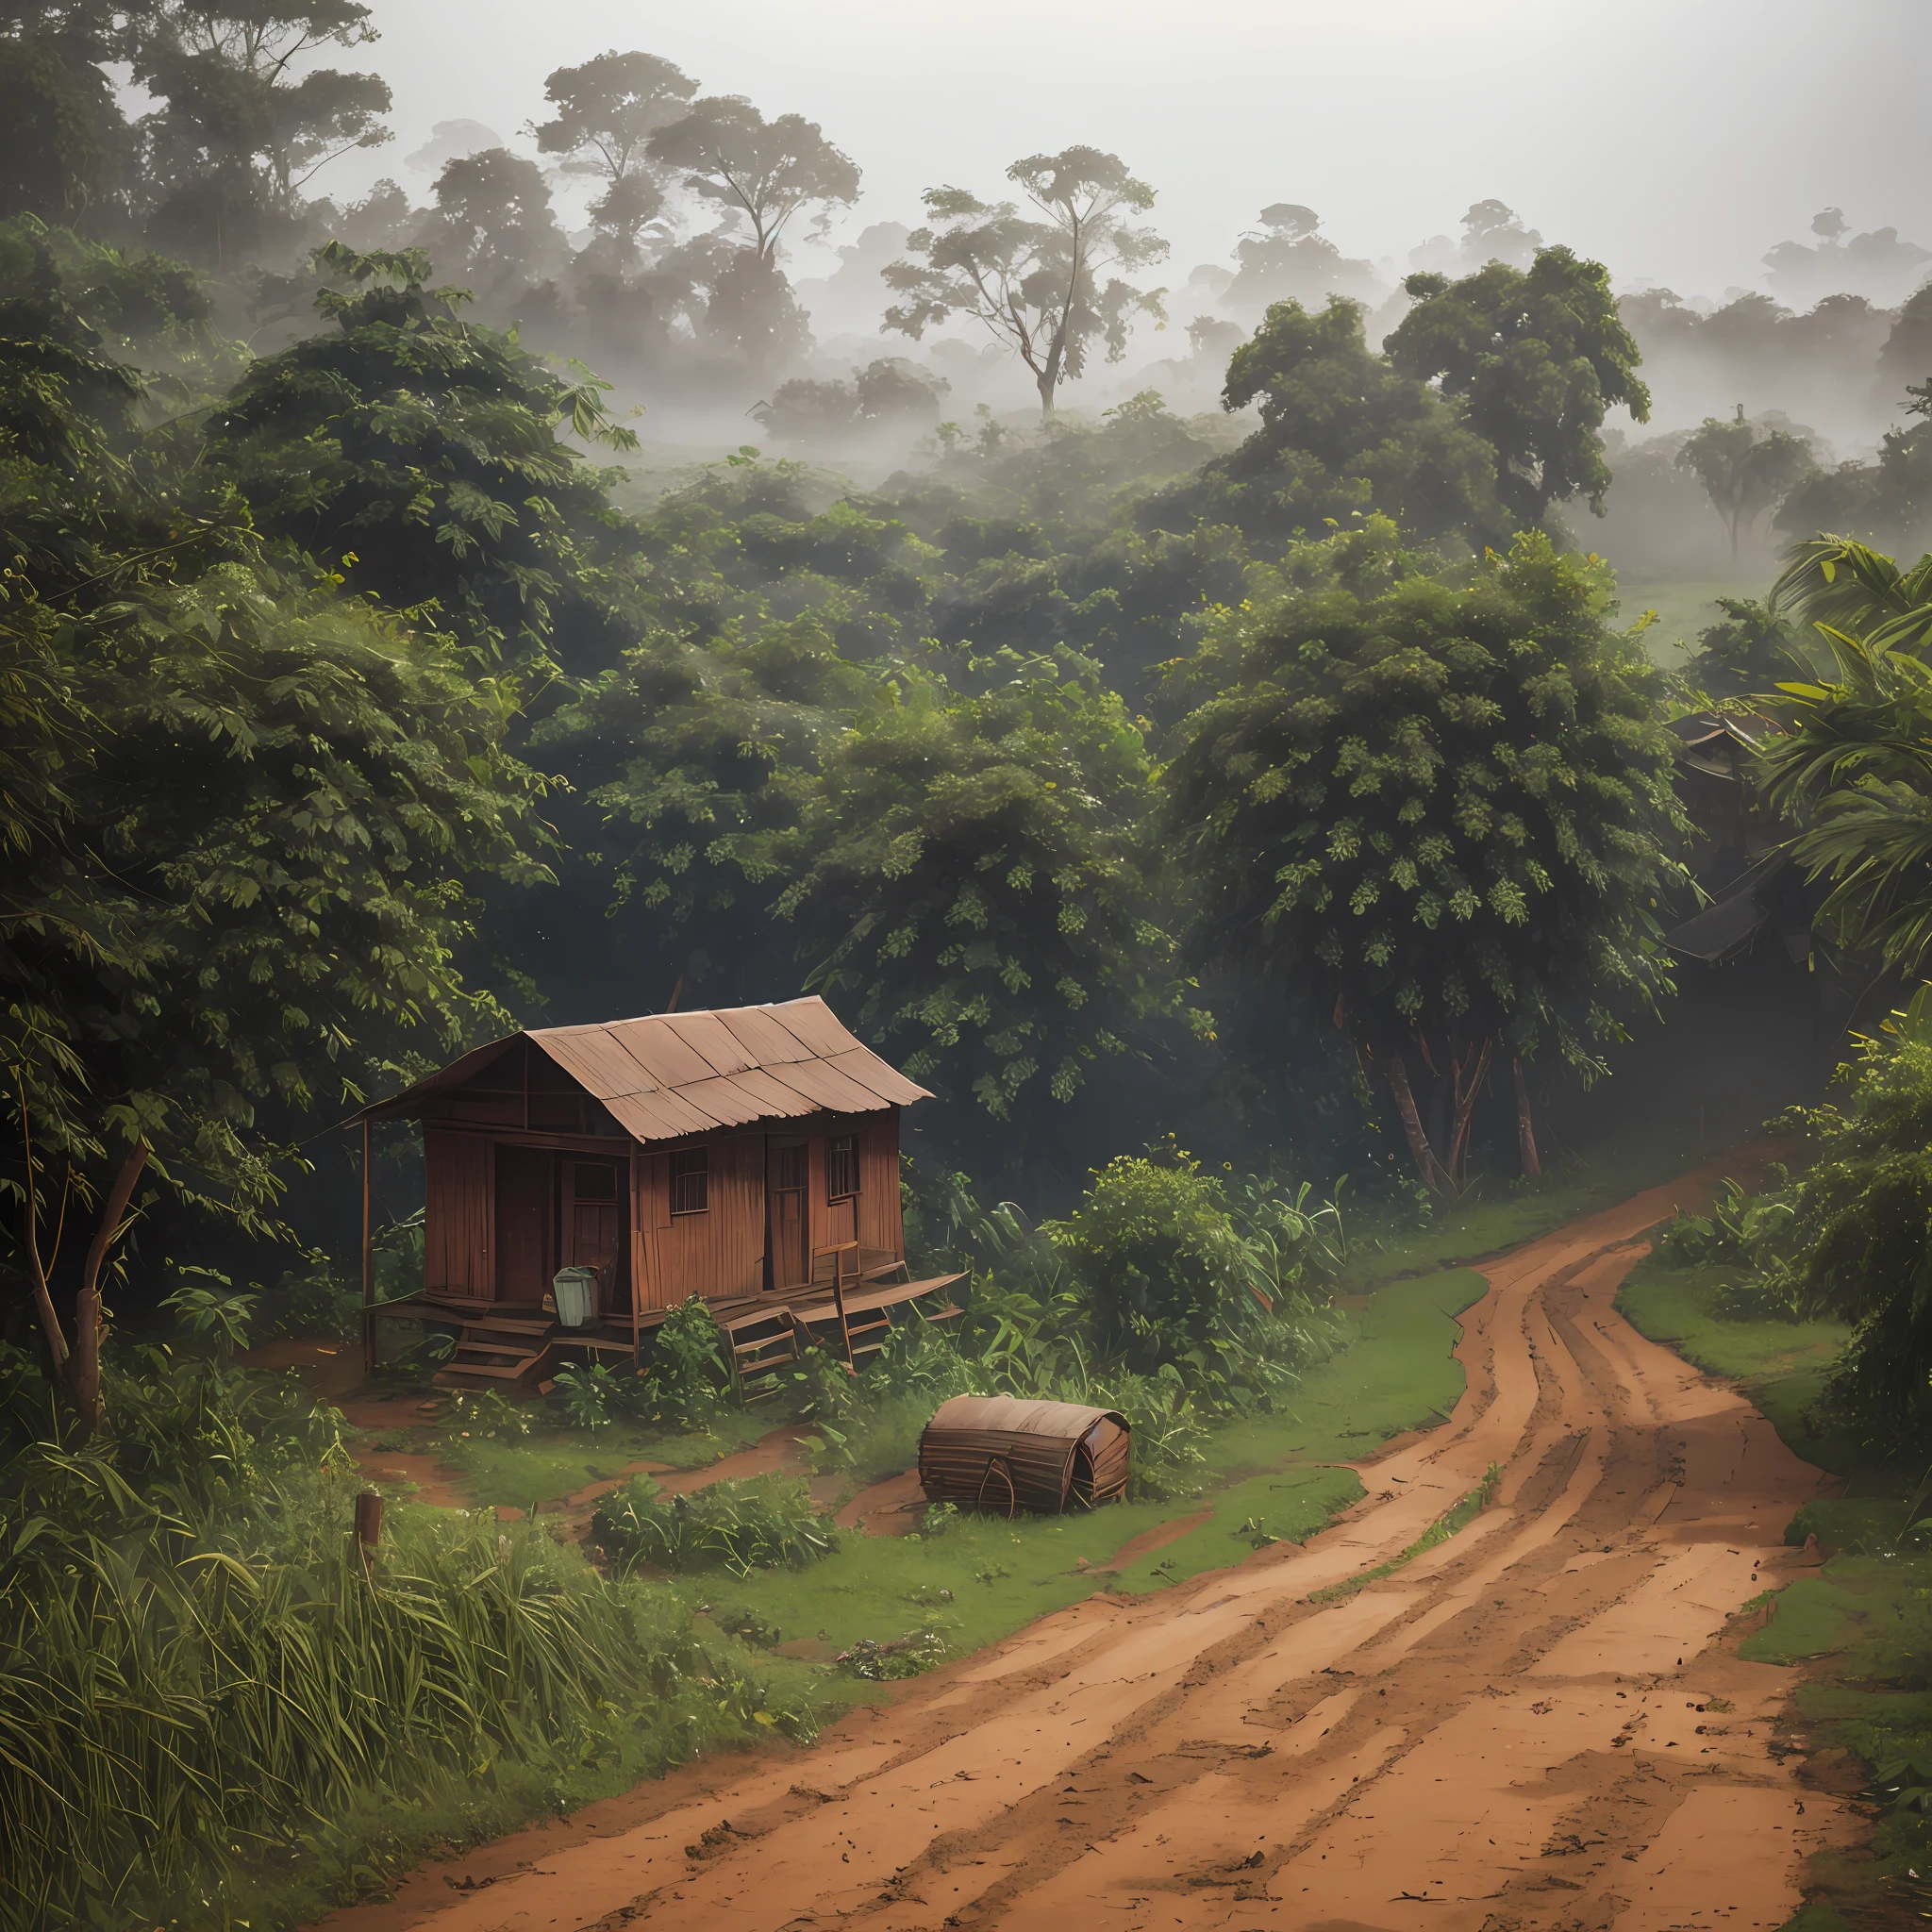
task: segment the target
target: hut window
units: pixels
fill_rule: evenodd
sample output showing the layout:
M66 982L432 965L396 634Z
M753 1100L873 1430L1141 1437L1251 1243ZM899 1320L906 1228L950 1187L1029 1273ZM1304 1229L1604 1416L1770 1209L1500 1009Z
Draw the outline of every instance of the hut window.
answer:
M708 1149L700 1148L670 1155L671 1210L674 1215L705 1212L708 1207Z
M859 1169L857 1136L847 1135L828 1139L826 1152L827 1201L836 1201L856 1196L859 1191Z

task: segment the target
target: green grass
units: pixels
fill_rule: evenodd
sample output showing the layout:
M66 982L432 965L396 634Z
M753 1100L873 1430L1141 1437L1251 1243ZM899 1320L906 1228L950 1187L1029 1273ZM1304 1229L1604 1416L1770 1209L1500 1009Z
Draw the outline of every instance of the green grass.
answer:
M1716 1263L1686 1270L1654 1255L1633 1269L1617 1296L1616 1307L1641 1334L1671 1348L1702 1370L1735 1380L1796 1454L1820 1468L1882 1482L1889 1494L1897 1490L1897 1473L1875 1470L1849 1435L1818 1420L1817 1408L1830 1368L1852 1333L1844 1324L1829 1322L1738 1321L1715 1313L1710 1300L1716 1287L1738 1273Z
M1694 1134L1648 1129L1619 1134L1592 1147L1588 1160L1554 1162L1540 1182L1528 1183L1508 1175L1480 1177L1459 1203L1436 1210L1426 1225L1419 1227L1357 1216L1352 1227L1351 1259L1342 1283L1346 1290L1367 1290L1403 1274L1457 1267L1524 1243L1676 1177L1716 1150L1699 1150Z
M652 1461L681 1470L701 1467L751 1445L784 1420L769 1414L732 1408L722 1411L706 1433L679 1435L616 1423L595 1432L540 1428L527 1438L504 1437L432 1445L466 1473L457 1487L475 1507L506 1506L527 1511L575 1492L594 1482L617 1477L630 1461ZM432 1446L426 1430L424 1447Z
M1350 1312L1351 1346L1307 1373L1293 1398L1275 1411L1241 1420L1210 1438L1198 1495L1123 1504L1067 1518L956 1518L940 1537L876 1538L848 1533L835 1554L802 1572L764 1572L710 1590L717 1603L748 1609L784 1634L844 1650L862 1637L888 1641L919 1626L941 1628L955 1653L984 1647L1103 1587L1135 1593L1161 1589L1246 1558L1261 1536L1300 1542L1364 1493L1353 1471L1333 1465L1370 1452L1393 1434L1443 1420L1462 1391L1464 1373L1450 1354L1459 1329L1455 1318L1484 1292L1482 1277L1461 1271L1394 1281ZM1129 1541L1146 1531L1196 1515L1204 1521L1109 1578L1091 1574ZM873 1696L873 1687L853 1683L841 1694Z
M1771 1623L1746 1637L1740 1648L1740 1656L1748 1660L1790 1664L1841 1649L1852 1618L1858 1608L1858 1598L1840 1584L1821 1576L1799 1578L1776 1593L1776 1613Z

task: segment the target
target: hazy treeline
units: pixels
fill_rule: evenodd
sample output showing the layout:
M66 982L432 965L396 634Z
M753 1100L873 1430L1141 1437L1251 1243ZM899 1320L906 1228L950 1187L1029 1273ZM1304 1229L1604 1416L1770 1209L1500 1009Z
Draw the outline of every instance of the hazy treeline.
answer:
M935 186L925 220L876 220L835 249L818 244L846 221L863 188L859 164L800 102L753 103L648 51L609 52L544 75L540 108L508 137L475 121L450 121L358 200L329 194L330 163L391 142L389 84L371 64L376 35L369 8L351 0L270 8L162 4L126 8L79 0L0 14L0 213L29 212L118 243L138 241L216 276L225 325L259 342L309 325L305 294L286 284L309 249L332 238L359 250L423 246L486 320L518 326L532 347L582 358L648 410L654 440L729 445L748 434L771 449L852 464L882 476L942 423L1021 407L1027 372L986 315L906 301L906 275L931 272L932 208L979 187ZM1927 311L1911 301L1932 252L1831 208L1766 253L1766 291L1629 292L1620 305L1649 370L1655 434L1635 446L1609 540L1645 567L1672 565L1669 526L1685 508L1667 485L1674 450L1655 440L1735 409L1797 425L1824 467L1872 453L1919 379ZM1275 301L1362 303L1371 344L1400 323L1411 273L1466 274L1492 259L1524 268L1545 238L1499 200L1470 207L1457 226L1390 257L1352 257L1324 233L1317 209L1286 200L1259 208L1223 262L1182 267L1143 222L1130 273L1095 281L1101 308L1132 287L1130 308L1076 329L1069 353L1097 408L1154 388L1182 415L1215 408L1227 357ZM1021 163L966 227L1006 209L1007 243L1053 208L1054 183ZM981 260L1020 286L1029 269L1009 248L1002 264ZM961 235L958 212L939 216L941 244Z

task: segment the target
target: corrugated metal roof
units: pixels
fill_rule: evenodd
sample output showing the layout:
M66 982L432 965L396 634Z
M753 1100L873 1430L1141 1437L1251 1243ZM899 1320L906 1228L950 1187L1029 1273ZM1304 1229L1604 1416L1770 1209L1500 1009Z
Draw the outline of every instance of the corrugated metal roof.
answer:
M760 1007L652 1015L597 1024L528 1030L475 1050L390 1100L369 1106L358 1119L408 1116L430 1098L461 1086L522 1037L544 1052L641 1141L661 1141L772 1119L796 1118L817 1111L861 1112L906 1105L930 1095L853 1037L819 997Z

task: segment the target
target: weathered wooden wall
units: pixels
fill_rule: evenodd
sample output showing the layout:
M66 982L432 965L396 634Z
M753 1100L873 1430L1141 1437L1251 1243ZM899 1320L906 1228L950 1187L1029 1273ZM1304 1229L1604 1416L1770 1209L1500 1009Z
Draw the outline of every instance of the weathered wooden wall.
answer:
M669 1156L654 1155L646 1159L648 1208L644 1230L646 1307L672 1307L695 1291L712 1299L751 1295L760 1291L765 1242L765 1152L762 1133L724 1137L709 1142L708 1207L703 1213L674 1215L670 1212Z
M895 1108L883 1114L863 1117L858 1126L860 1178L858 1240L866 1247L904 1254L903 1216L900 1191L899 1110Z
M491 1193L490 1180L492 1143L482 1135L426 1126L425 1132L426 1193L425 1211L425 1287L429 1291L490 1299L492 1295Z

